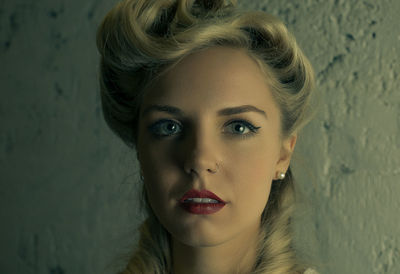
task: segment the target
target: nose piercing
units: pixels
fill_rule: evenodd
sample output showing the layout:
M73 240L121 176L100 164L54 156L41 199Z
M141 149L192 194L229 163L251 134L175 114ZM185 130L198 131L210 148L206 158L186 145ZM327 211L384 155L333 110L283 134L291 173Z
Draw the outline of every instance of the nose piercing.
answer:
M213 172L211 173L216 173L218 171L219 167L218 163L216 163L216 167L217 168L213 169L208 168L207 170Z

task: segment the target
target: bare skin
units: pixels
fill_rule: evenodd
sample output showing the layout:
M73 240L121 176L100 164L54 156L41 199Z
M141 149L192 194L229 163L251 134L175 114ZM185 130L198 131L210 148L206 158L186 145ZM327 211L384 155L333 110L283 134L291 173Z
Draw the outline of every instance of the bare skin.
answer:
M165 74L144 96L140 114L137 153L150 205L161 223L172 236L172 247L173 269L175 274L216 274L249 273L256 260L255 250L262 212L266 205L270 191L272 180L277 178L277 172L287 170L296 143L297 135L293 135L285 139L280 138L280 111L271 94L264 76L256 63L242 50L223 47L214 47L185 57L177 66ZM205 215L192 214L181 208L178 201L186 191L193 188L210 190L226 201L226 205L219 211L213 214ZM254 111L225 115L218 115L219 110L244 105L254 106L266 114ZM154 111L142 112L152 105L166 105L181 109L182 114Z

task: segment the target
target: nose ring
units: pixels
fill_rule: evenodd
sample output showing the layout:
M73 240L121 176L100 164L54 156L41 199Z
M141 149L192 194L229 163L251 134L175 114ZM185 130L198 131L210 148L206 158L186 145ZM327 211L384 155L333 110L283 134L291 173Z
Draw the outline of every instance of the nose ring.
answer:
M210 169L207 169L213 173L216 173L219 169L219 165L220 164L216 163L216 168L214 170Z

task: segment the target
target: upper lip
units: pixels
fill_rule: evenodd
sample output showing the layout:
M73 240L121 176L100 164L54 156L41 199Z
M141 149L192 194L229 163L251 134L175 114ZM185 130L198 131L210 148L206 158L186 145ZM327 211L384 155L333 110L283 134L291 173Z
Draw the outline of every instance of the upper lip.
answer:
M186 199L193 198L209 198L214 199L222 203L227 203L224 201L211 191L204 189L205 190L200 190L192 189L188 191L180 198L179 202L183 203Z

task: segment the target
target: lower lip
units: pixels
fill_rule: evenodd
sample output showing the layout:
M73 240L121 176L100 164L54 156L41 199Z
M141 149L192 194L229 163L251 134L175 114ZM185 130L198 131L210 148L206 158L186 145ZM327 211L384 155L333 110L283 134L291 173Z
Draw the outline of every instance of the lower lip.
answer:
M181 203L181 206L187 211L193 214L212 214L222 209L225 205L225 203Z

